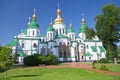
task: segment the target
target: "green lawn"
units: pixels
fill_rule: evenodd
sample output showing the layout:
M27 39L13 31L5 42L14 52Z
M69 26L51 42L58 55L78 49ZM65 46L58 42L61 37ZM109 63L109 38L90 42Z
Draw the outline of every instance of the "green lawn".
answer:
M99 70L101 65L106 65L108 67L109 71L117 72L120 73L120 64L115 64L111 63L105 64L95 63L96 66ZM90 66L92 66L92 62L82 62L82 64L86 64Z
M100 73L95 72L93 71L89 71L85 69L69 68L59 68L55 69L39 68L18 68L16 69L12 69L8 71L8 79L6 80L120 80L120 75L119 77L117 76L113 76ZM3 74L0 73L1 77L0 80L4 80L2 79L3 75Z

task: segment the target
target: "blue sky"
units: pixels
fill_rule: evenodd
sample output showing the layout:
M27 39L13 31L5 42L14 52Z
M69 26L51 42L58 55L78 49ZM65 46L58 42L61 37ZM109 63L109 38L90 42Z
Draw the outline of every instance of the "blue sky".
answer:
M73 25L74 30L75 28L76 33L78 33L81 25L81 20L82 16L81 15L83 12L86 20L87 25L92 28L96 27L95 26L95 22L94 19L97 14L100 14L102 6L113 3L118 6L120 6L120 0L0 0L0 45L5 45L14 39L12 38L19 33L21 32L19 31L26 29L27 27L28 17L33 15L33 9L36 8L37 20L38 24L39 22L41 33L41 35L46 35L46 31L48 27L50 22L50 18L52 18L53 22L56 17L56 11L58 7L58 3L60 4L60 8L62 12L62 18L63 18L66 25L66 28L68 28L68 26L70 23L70 21Z

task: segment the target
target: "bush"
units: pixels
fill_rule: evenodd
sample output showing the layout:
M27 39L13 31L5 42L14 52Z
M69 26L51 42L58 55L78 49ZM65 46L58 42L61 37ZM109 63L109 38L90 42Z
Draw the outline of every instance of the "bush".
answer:
M58 63L58 61L56 57L52 54L50 54L46 56L47 60L46 58L47 62L45 63L48 65L54 65Z
M103 58L99 60L99 63L108 63L108 60L105 58Z
M38 66L39 64L38 55L30 55L32 56L28 56L24 58L24 65L29 66Z
M106 65L101 65L100 68L102 70L107 70L105 71L109 70L108 67L104 66Z
M28 56L24 58L24 65L29 66L38 66L40 64L53 65L57 64L58 62L57 58L52 54L47 55L46 56L44 55L34 55Z
M38 60L39 64L46 64L47 62L47 60L45 59L47 59L45 55L39 55Z
M4 68L0 66L0 72L4 72L6 70Z

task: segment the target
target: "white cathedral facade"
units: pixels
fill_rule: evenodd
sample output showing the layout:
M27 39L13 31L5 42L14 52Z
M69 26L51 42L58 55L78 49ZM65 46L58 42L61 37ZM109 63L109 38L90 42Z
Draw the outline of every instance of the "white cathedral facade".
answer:
M76 33L72 24L70 24L68 30L66 30L66 26L63 19L62 19L61 15L61 11L58 7L57 12L57 17L54 21L54 24L50 23L50 25L47 30L46 36L42 36L40 33L40 28L38 22L37 24L36 15L36 11L34 11L34 13L32 17L32 21L29 20L27 29L24 30L16 36L15 35L14 40L9 43L8 42L8 47L9 46L13 49L13 53L17 54L17 60L19 63L23 63L24 56L25 57L30 55L39 54L44 54L42 55L52 54L56 56L59 62L60 61L86 61L99 60L102 58L106 58L106 52L105 48L104 48L102 43L97 36L93 37L93 39L92 40L86 39L85 27L87 27L86 23L84 18L82 18L81 27L77 29L80 29L79 34L76 34Z

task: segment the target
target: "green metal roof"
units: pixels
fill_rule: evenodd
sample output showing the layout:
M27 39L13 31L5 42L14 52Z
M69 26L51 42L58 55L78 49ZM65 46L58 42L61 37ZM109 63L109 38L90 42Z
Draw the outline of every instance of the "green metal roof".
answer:
M88 39L84 40L84 42L100 42L100 40L95 40Z
M60 46L56 45L54 46L52 46L56 48Z
M20 52L19 57L26 57L26 54L25 53L21 53Z
M40 37L47 37L45 35L41 35Z
M68 38L68 37L62 34L61 34L56 37L58 38Z
M76 31L71 27L70 27L67 32L70 33L71 32L72 33Z
M46 41L49 42L57 42L53 40L48 40L50 41Z
M27 32L27 29L23 30L23 32L26 36Z
M38 25L36 20L33 20L30 25L29 28L39 28L39 25Z
M15 38L14 40L7 44L7 46L16 46L18 42L17 38L16 40Z
M48 27L47 31L55 31L55 29L51 26L49 27Z
M80 32L85 32L85 28L88 26L86 24L82 24L81 29L80 27Z
M78 36L76 36L76 38L81 38Z
M97 50L95 46L90 46L93 52L97 52Z
M94 56L88 52L84 55L87 56Z
M100 50L100 52L105 52L105 50L103 46L98 46Z

